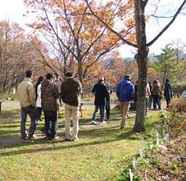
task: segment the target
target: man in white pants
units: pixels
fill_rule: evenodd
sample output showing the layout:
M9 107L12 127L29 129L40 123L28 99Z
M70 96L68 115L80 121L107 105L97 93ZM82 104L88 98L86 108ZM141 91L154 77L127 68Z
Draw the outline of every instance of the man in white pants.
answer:
M61 86L61 98L65 105L65 140L68 141L73 141L78 140L79 122L79 113L80 101L80 97L82 93L82 87L80 82L73 77L73 73L69 72L68 71L65 75L65 79ZM71 122L73 127L71 132Z

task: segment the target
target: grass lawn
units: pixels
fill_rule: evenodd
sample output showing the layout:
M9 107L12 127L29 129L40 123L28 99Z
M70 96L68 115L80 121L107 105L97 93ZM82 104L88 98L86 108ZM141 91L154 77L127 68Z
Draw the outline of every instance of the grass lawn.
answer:
M64 142L63 139L64 129L63 116L62 114L58 124L58 134L61 138L59 140L46 142L40 138L36 139L36 140L24 143L19 138L19 111L15 110L15 106L11 108L12 103L9 103L7 110L2 112L0 116L0 181L10 181L14 180L21 181L105 181L117 180L117 177L133 155L137 153L139 149L143 147L145 142L152 138L152 128L158 120L159 113L150 113L146 123L147 131L143 134L133 134L131 130L134 123L134 118L129 119L127 128L121 131L119 127L120 116L117 110L112 110L111 120L108 124L96 126L92 125L88 125L92 112L92 107L90 106L84 110L84 117L80 121L80 140L77 142ZM36 134L40 135L41 133L38 129ZM44 123L40 123L40 127L42 127Z

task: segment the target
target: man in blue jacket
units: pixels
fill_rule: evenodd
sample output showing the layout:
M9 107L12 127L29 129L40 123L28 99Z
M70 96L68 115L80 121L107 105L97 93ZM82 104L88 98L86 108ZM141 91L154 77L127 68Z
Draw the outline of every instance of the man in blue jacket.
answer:
M129 108L129 104L132 99L134 95L134 86L132 82L131 83L129 75L125 75L123 80L121 80L118 84L116 88L116 94L119 100L121 109L122 116L122 120L121 123L120 128L123 129L125 125L125 121L127 116L127 113Z

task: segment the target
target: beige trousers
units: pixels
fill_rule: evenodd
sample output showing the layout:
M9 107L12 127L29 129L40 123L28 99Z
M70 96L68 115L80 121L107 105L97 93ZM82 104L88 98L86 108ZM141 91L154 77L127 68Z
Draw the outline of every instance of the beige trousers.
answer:
M120 106L122 115L122 120L121 121L120 128L123 129L125 125L125 120L126 122L127 115L129 108L129 102L120 102Z
M65 138L68 139L76 139L78 138L79 126L79 107L72 106L67 104L65 104L65 116L64 114L65 120ZM72 124L72 129L71 127Z

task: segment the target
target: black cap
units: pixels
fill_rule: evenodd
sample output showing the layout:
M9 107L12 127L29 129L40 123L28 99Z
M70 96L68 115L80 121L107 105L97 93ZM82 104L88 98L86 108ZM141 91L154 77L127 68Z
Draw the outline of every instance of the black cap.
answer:
M25 76L29 78L32 76L32 71L31 70L27 70L26 72L25 70Z
M65 77L72 77L73 75L73 73L71 72L66 72L65 75Z
M53 78L53 75L51 73L47 73L46 75L46 79L50 79L49 80Z
M125 74L124 79L129 80L130 80L130 75L126 75Z

